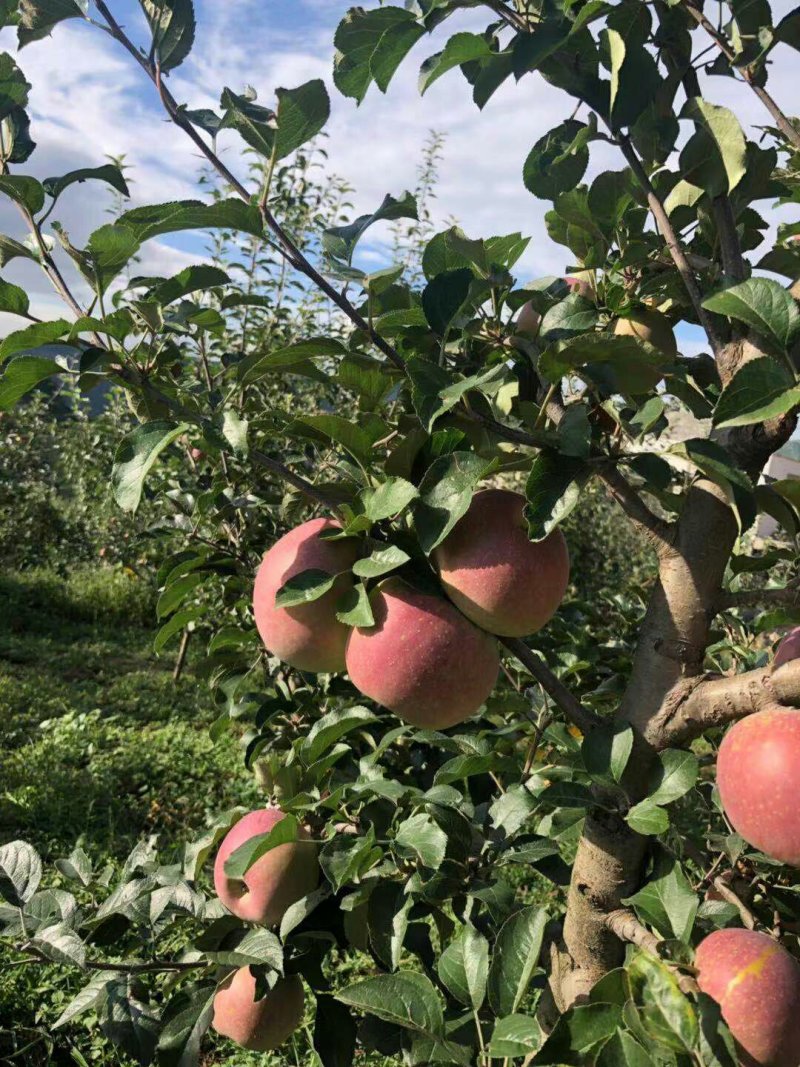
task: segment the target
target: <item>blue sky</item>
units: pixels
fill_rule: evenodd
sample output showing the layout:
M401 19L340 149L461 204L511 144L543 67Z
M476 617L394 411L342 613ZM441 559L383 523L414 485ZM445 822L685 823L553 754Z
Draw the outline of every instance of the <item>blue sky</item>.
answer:
M343 0L196 0L199 33L192 57L170 77L173 94L193 107L216 107L223 85L238 91L253 84L262 102L270 103L275 86L294 86L314 77L323 77L331 90L333 109L330 130L331 168L353 186L356 211L373 210L387 192L397 195L414 183L421 147L431 127L447 136L436 209L441 223L454 216L472 237L520 230L533 239L519 267L522 281L563 271L570 253L549 241L542 220L548 205L526 193L521 180L522 164L533 142L572 111L572 101L536 77L502 86L482 113L472 103L469 90L457 70L444 77L420 100L416 85L419 66L454 31L484 26L486 12L466 11L448 21L440 31L419 43L384 96L373 87L360 109L332 87L333 30L349 5ZM31 100L34 138L40 143L29 170L41 177L104 162L104 153L125 154L131 167L133 203L152 202L197 195L195 184L200 162L187 138L163 121L153 90L131 59L101 32L73 21L60 26L51 38L24 49L17 59L33 85ZM711 101L733 107L749 132L768 118L753 93L729 78L707 79L703 94ZM78 245L104 220L105 199L96 193L66 201L58 214ZM203 242L170 240L148 244L142 270L174 271L197 259ZM783 47L777 50L770 86L789 112L796 97L797 53ZM137 0L110 0L111 8L137 41L146 43L146 32ZM610 145L595 144L589 174L622 166ZM366 250L377 266L386 261L386 235L377 230ZM227 163L239 170L239 145L234 134L220 139ZM37 278L22 268L25 281L37 284L40 309L53 314L56 306ZM698 332L684 327L680 332L686 351L699 349ZM18 223L12 213L4 211L0 227L17 236ZM772 0L776 20L791 9L791 0ZM3 30L3 46L13 49L13 36ZM762 205L773 224L778 215Z

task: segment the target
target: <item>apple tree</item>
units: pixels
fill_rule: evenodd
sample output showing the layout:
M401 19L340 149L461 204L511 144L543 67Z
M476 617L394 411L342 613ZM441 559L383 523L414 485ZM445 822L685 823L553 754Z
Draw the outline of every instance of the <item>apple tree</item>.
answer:
M128 192L113 164L38 180L24 71L5 53L0 82L0 192L18 208L20 230L0 238L0 261L36 263L64 302L63 318L39 321L21 287L2 281L0 307L26 321L0 345L0 408L8 409L52 375L125 389L140 423L117 446L111 487L121 509L134 513L144 494L163 505L169 548L160 570L158 649L201 621L210 634L203 671L220 704L214 731L237 730L266 797L263 811L224 813L180 858L144 841L120 870L95 872L82 849L57 862L58 881L41 889L42 859L20 840L0 848L3 939L19 963L54 961L85 972L85 985L54 1027L91 1012L105 1035L141 1063L196 1064L208 1028L258 1052L279 1047L307 1016L311 1043L324 1067L361 1062L697 1067L794 1066L800 1061L800 971L795 903L800 852L800 647L792 636L773 662L764 639L796 620L800 605L793 547L800 528L797 481L760 479L768 459L792 437L800 404L797 221L770 228L768 209L800 198L800 128L770 92L772 58L800 49L800 14L740 0L412 0L343 10L331 86L317 79L262 100L239 86L221 87L217 110L197 110L172 94L169 75L189 56L197 30L191 0L141 0L142 19L128 28L106 0L4 0L0 11L24 50L71 18L126 52L180 137L188 137L221 183L215 198L134 207L87 236L57 223L61 198L86 196L97 181ZM275 197L276 175L326 127L332 90L360 103L370 91L390 92L393 74L451 19L455 32L420 65L420 91L446 76L488 114L498 87L517 81L520 135L542 79L562 92L563 114L530 149L520 178L532 197L549 202L546 228L569 264L568 276L521 284L513 272L528 243L521 233L477 237L453 226L427 239L419 275L400 264L365 272L357 248L374 223L417 218L415 198L395 189L360 218L329 218L321 241L303 245ZM173 277L136 277L129 267L147 240L184 231L235 235L280 258L282 284L314 295L330 312L293 340L241 313L265 304L220 269L201 262ZM560 528L584 493L599 485L653 553L658 573L641 600L629 590L602 607L568 588L568 545ZM183 448L208 466L201 492L165 478L163 459ZM763 106L763 127L747 130L716 93L733 80ZM783 541L756 550L751 533L762 512L781 524ZM245 182L219 144L237 140L259 160ZM686 357L674 334L679 322L702 330L706 352ZM669 436L676 411L691 414L694 436ZM357 951L361 976L341 981L341 960Z

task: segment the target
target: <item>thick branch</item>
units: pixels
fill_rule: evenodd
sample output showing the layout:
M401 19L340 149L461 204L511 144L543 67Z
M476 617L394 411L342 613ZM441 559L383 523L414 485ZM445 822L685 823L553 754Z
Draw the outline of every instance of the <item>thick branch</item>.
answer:
M659 552L671 550L674 542L675 527L652 512L644 501L616 467L609 466L598 470L598 476L604 483L609 493L635 525Z
M518 638L501 638L502 642L539 683L566 716L584 735L600 724L601 720L582 706L578 700L550 670L541 658Z
M719 727L775 705L795 705L800 703L800 658L786 663L774 671L768 666L736 675L693 679L687 682L683 699L675 702L663 724L666 745L682 744L714 727Z
M640 922L634 913L626 909L618 909L608 914L605 918L605 925L621 940L641 948L660 958L659 947L663 939L655 935ZM697 992L696 982L689 976L676 969L675 976L681 990L686 994L692 994Z
M800 148L800 132L796 129L771 95L764 87L757 84L753 74L748 67L739 68L745 81L769 111L781 132L794 147ZM701 10L688 0L684 5L687 12L694 21L706 31L726 58L734 70L735 68L736 55L725 38L714 26Z
M718 355L722 350L723 342L718 334L712 316L702 307L702 295L684 250L670 220L663 203L656 192L629 138L623 135L618 142L636 180L647 196L648 203L660 233L667 245L671 256L680 274L687 292L700 322L705 331L714 354Z
M530 28L524 16L518 12L507 7L503 0L484 0L485 5L493 11L505 22L513 28L523 32L530 32Z
M732 592L723 592L720 597L718 607L720 611L732 608L741 608L772 605L796 607L800 606L800 584L791 584L785 587L775 588L749 589Z
M113 16L104 0L97 0L97 9L107 22L109 32L133 57L146 73L157 89L163 105L172 122L186 134L223 179L240 198L250 203L252 198L246 187L240 182L202 137L186 116L162 80L160 72L136 47ZM333 302L351 321L356 327L367 335L375 346L401 371L405 368L404 360L393 346L377 333L343 294L338 291L317 271L277 221L265 203L261 202L259 206L265 225L278 239L281 253L291 266L303 274Z

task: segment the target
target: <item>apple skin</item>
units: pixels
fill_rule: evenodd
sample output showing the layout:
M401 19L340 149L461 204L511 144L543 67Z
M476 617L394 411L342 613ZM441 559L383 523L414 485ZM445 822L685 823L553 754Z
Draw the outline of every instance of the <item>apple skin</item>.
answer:
M795 627L787 633L781 641L775 654L773 662L773 669L776 669L783 664L799 657L800 657L800 627Z
M304 839L308 835L300 828L300 840L278 846L265 854L247 871L243 880L231 878L225 873L224 864L234 851L253 837L270 831L285 817L278 808L265 808L248 813L233 826L221 843L214 864L214 884L217 895L224 906L233 914L243 920L267 926L278 924L290 906L315 889L320 879L316 844Z
M800 779L800 709L772 707L748 716L730 728L723 739L717 758L717 779L723 810L738 833L754 847L785 864L800 866L800 806L797 799L797 784Z
M741 1067L796 1067L800 1060L800 964L773 939L764 934L748 930L731 928L715 931L701 942L695 958L700 989L720 1005L722 1015L741 1050Z
M541 325L542 317L533 307L532 302L529 301L523 305L518 314L515 325L516 332L534 338L538 336L539 330Z
M636 309L629 317L617 319L614 329L615 336L633 336L658 348L666 356L672 359L676 358L678 353L676 339L668 319L661 313L652 309L644 307Z
M563 533L557 528L541 542L530 542L524 516L525 498L518 493L502 489L487 489L476 494L467 512L433 554L443 588L459 610L479 627L495 635L517 637L537 632L551 619L563 599L569 581L569 554Z
M399 579L391 578L378 585L370 597L375 623L374 627L353 629L348 641L346 653L347 668L352 682L363 694L392 711L407 722L420 728L443 729L464 721L476 712L489 696L495 684L499 668L499 654L494 638L475 627L445 598L418 591Z
M588 278L592 276L592 272L582 272L582 274L577 276L568 276L563 279L572 292L578 294L588 301L595 302L595 296L593 287Z
M214 998L213 1029L221 1035L229 1038L245 1049L257 1052L273 1050L283 1044L302 1022L305 996L301 979L296 975L280 979L263 999L255 1001L256 979L246 965L232 973L220 987Z
M359 555L355 540L325 541L318 536L323 531L338 528L339 524L333 520L318 518L306 522L287 533L274 544L265 555L256 576L253 598L253 608L258 631L266 648L284 662L300 670L316 673L343 671L344 667L344 651L349 629L336 619L337 606L342 596L353 584L349 575L341 575L329 591L314 601L289 608L275 608L275 597L280 588L292 577L307 569L321 570L331 574L350 569Z

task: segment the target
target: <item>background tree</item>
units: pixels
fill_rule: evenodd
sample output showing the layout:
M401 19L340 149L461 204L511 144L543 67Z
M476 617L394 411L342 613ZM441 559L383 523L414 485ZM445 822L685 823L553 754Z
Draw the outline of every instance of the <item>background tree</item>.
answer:
M767 88L772 49L798 45L798 13L776 21L768 4L721 4L718 25L690 0L669 3L475 2L492 20L481 34L461 32L422 64L421 89L459 66L481 108L506 78L542 77L574 98L564 120L531 149L522 178L532 195L551 201L547 230L571 255L571 276L519 288L511 272L527 244L520 234L473 240L453 226L427 241L421 292L395 266L369 274L359 267L357 243L373 223L417 217L413 196L387 197L373 214L326 228L319 246L302 243L304 216L278 215L281 164L321 133L330 105L322 81L278 92L274 109L225 87L218 114L179 105L166 84L194 41L192 4L145 0L151 41L128 36L109 6L30 0L3 8L24 46L72 16L100 25L150 78L170 119L200 150L223 185L211 200L136 207L90 236L84 249L49 224L91 295L85 307L43 228L56 199L75 182L97 178L126 191L114 166L40 182L17 171L30 155L24 75L6 56L0 190L18 205L32 241L3 237L3 257L38 261L73 317L29 326L4 339L0 405L7 408L53 374L123 386L141 423L119 443L112 482L118 505L134 513L169 449L196 449L210 469L201 494L166 493L185 543L160 569L160 644L192 624L209 589L225 604L203 669L220 702L216 733L245 722L246 757L283 816L229 855L223 873L243 884L302 844L317 848L322 881L282 910L278 935L225 914L202 893L202 865L236 818L224 815L178 864L161 865L152 846L137 849L98 908L90 868L78 852L60 867L82 890L38 889L42 863L28 844L2 848L5 932L22 962L57 959L97 973L60 1022L91 1008L107 1036L143 1062L192 1063L222 979L226 1006L216 1028L255 1049L278 1043L264 1023L270 1002L297 1024L298 973L314 993L314 1047L325 1065L351 1062L357 1045L408 1063L663 1064L796 1063L800 984L793 913L794 883L794 809L769 801L777 833L756 841L747 818L794 769L794 721L800 674L796 658L775 669L743 639L751 606L777 608L753 624L766 633L793 618L796 582L754 585L745 576L772 570L787 554L749 552L748 534L760 510L775 516L792 539L800 528L796 483L757 484L766 460L793 434L799 398L795 365L800 313L788 287L756 274L746 255L760 246L765 223L753 205L765 199L796 202L799 133ZM560 614L530 642L486 608L508 679L483 702L496 645L439 596L435 569L484 482L525 489L522 559L558 543L560 526L588 487L601 484L656 555L657 575L644 605L622 598L612 619L586 609L587 659L571 658ZM257 559L274 539L280 519L336 518L328 534L358 540L357 561L338 576L316 562L285 579L271 610L302 609L348 629L347 666L365 701L339 673L306 675L260 650L251 623L250 590ZM336 310L328 328L291 343L236 309L265 306L217 266L197 265L170 279L138 279L112 295L112 283L147 239L191 228L245 236L254 270L267 249L289 264L286 282L322 295ZM360 102L374 82L384 91L412 45L466 5L456 0L419 0L406 7L352 8L339 26L334 84ZM724 823L712 765L725 725L745 718L761 742L780 728L786 764L759 757L740 806L720 779L721 803L750 846ZM770 120L760 144L748 140L735 115L705 98L700 73L742 78L764 104ZM220 159L213 136L232 128L259 157L249 188ZM441 641L437 674L397 647L434 615L436 633L464 635ZM796 223L755 266L796 279ZM369 951L371 974L342 989L335 964L348 944ZM683 359L671 328L682 320L703 328L711 355ZM668 399L702 421L697 437L668 443ZM620 167L581 184L597 140L618 151ZM506 872L518 866L553 885L533 903ZM489 558L520 523L478 526ZM299 376L315 383L300 411L276 385ZM4 284L3 308L30 318L25 293ZM457 699L467 721L442 728ZM748 981L746 1001L728 995Z

